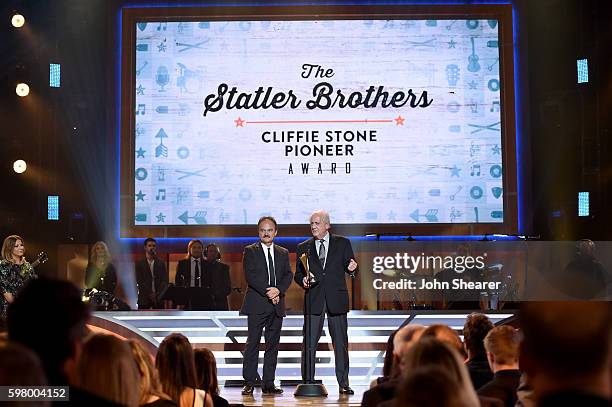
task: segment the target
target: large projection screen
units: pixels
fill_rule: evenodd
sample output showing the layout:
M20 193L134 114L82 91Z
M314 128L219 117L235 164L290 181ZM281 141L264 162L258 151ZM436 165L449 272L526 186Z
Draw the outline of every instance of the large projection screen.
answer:
M259 217L272 214L283 227L283 235L302 235L310 213L319 207L330 212L335 229L347 234L382 233L442 234L517 233L517 207L512 10L509 5L440 6L422 7L276 7L130 8L122 10L121 145L121 237L249 236Z

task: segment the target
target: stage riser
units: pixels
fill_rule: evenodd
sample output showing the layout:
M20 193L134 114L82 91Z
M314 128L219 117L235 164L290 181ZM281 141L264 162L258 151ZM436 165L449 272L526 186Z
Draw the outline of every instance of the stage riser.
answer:
M124 336L139 337L156 347L169 334L178 332L188 337L194 348L207 348L212 350L217 359L219 380L221 385L228 381L242 380L242 355L247 337L247 318L234 311L220 312L210 312L161 311L157 312L97 312L94 319L103 322L106 330L114 323ZM425 325L438 324L445 324L460 331L468 313L438 313L430 311L410 312L378 311L353 311L348 314L349 335L350 383L356 385L366 385L373 379L380 376L384 360L384 353L389 335L395 330L407 322ZM276 380L293 381L301 377L301 362L303 315L290 315L284 318L280 341ZM326 384L336 384L333 350L328 328L326 322L317 350L316 377ZM514 314L490 314L490 318L496 323ZM259 357L260 367L263 362L265 344L262 336ZM124 333L131 332L131 336Z

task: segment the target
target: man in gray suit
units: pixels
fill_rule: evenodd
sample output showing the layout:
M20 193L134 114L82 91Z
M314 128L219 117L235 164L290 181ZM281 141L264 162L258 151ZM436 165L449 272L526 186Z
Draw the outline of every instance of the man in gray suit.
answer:
M242 392L243 395L253 395L254 384L257 378L257 371L259 348L262 332L264 330L266 348L264 358L262 389L262 394L279 394L283 392L281 388L274 386L274 380L283 318L285 314L285 293L291 283L293 276L290 266L288 250L273 243L275 237L277 233L277 224L274 218L270 216L263 216L258 222L258 232L260 241L245 247L243 255L243 267L248 287L240 314L248 314L248 335L243 358L243 375L245 382Z
M334 351L336 376L340 387L340 394L355 394L349 386L348 332L347 315L349 308L349 301L345 275L353 277L357 270L358 265L354 259L354 255L350 241L345 237L328 233L331 226L328 212L320 210L314 212L310 218L310 226L313 237L299 244L297 248L297 265L294 279L298 285L305 289L304 302L305 325L310 321L309 330L310 338L304 337L304 348L302 360L302 372L303 380L308 383L314 382L314 372L316 348L321 336L326 312ZM299 259L303 254L308 258L309 270L316 278L318 284L310 286L303 263ZM306 365L314 367L306 370Z

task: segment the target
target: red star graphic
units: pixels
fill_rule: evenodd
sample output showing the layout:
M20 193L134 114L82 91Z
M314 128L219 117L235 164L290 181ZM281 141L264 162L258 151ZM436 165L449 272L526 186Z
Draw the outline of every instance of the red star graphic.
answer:
M239 118L235 120L236 126L237 127L244 127L245 120L244 120L239 117L237 117Z
M396 125L399 126L403 126L404 124L405 119L401 117L401 115L399 116L395 119L394 120L396 121Z

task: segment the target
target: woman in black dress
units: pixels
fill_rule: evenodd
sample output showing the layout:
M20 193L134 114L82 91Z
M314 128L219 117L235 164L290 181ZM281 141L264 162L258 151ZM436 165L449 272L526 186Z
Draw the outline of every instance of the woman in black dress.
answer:
M0 317L5 317L7 308L21 288L31 279L36 278L36 274L33 267L25 258L25 248L24 241L20 236L14 235L10 235L4 241L2 247L2 259L0 259Z

